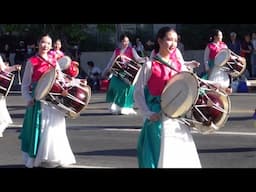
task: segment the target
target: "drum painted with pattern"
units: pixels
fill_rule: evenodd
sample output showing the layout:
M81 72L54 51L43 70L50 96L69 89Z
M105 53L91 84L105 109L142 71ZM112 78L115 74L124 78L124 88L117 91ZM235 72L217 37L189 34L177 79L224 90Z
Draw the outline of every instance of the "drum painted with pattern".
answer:
M72 77L77 77L79 73L79 63L76 61L70 60L72 59L68 56L64 56L59 59L58 60L59 65L61 69L63 72L64 73Z
M126 83L130 85L134 85L136 82L138 78L142 65L127 57L123 55L120 55L116 57L112 65L111 70L112 74L118 77Z
M214 66L215 66L226 72L230 74L233 78L238 77L242 75L246 68L246 59L236 54L229 49L228 48L224 48L220 50L220 51L215 57L214 62Z
M55 69L51 69L40 78L37 84L35 91L35 99L38 100L42 100L55 107L59 110L65 113L65 115L69 117L70 118L77 118L80 114L81 112L85 110L90 100L91 96L91 88L86 84L79 80L80 84L76 83L74 85L67 87L58 81L56 79L56 73ZM65 90L68 92L67 96L62 96L62 91Z
M8 94L12 86L15 76L15 74L11 73L9 73L1 71L0 74L0 94L1 94L6 97Z
M224 126L229 116L231 108L231 102L229 97L226 93L221 90L217 89L213 82L206 80L200 79L194 74L190 72L181 72L176 74L169 80L164 89L161 95L161 102L160 102L162 111L167 117L180 119L184 123L188 125L202 133L210 133L215 131Z

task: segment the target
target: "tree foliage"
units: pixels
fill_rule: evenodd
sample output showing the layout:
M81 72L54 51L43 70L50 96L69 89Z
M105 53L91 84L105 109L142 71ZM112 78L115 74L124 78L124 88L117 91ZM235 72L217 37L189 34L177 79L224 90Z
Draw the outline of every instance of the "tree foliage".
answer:
M48 33L53 39L60 38L61 38L63 42L63 46L67 48L68 49L72 48L73 45L78 45L84 42L91 42L87 39L92 37L91 36L91 35L86 32L86 30L88 26L87 24L1 24L2 31L3 33L8 32L12 34L18 34L18 38L16 39L31 39L28 41L32 41L36 42L40 36L44 33ZM103 33L111 32L115 31L115 24L97 24L97 28L99 32L105 34ZM102 45L102 47L106 47L104 46ZM101 43L104 44L104 42Z
M98 30L97 34L88 34L86 30L88 29L88 24L1 24L2 33L8 32L18 34L20 35L16 39L23 39L28 37L32 41L37 41L42 33L49 33L54 39L61 38L65 47L69 48L75 45L82 44L82 47L86 50L92 50L96 51L112 49L113 45L107 38L108 35L113 35L116 30L116 24L97 24L97 28ZM256 24L179 24L179 33L181 34L184 45L186 50L195 50L204 49L208 41L209 37L211 31L216 28L220 29L223 33L223 40L227 41L229 37L229 33L233 31L238 34L238 38L242 39L246 33L251 33L256 31ZM145 38L147 39L150 37L145 37L148 33L145 31L140 31L138 28L137 35L141 36L141 39ZM145 30L151 30L148 26Z

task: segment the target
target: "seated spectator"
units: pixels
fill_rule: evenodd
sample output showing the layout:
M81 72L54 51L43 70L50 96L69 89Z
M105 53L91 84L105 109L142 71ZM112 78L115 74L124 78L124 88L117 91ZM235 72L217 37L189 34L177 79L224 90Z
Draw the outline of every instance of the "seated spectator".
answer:
M6 43L4 46L3 55L3 61L9 63L10 65L10 53L11 53L10 49L9 44Z
M87 64L89 68L88 73L88 77L87 82L89 86L90 86L92 90L99 90L100 88L100 83L101 71L99 67L95 66L94 62L92 61L88 61Z
M23 64L22 65L25 63L26 59L26 57L27 49L24 41L19 41L18 45L16 46L15 53L15 59L14 57L15 63Z
M255 79L256 75L256 32L253 32L252 35L251 44L252 42L253 49L251 55L251 61L252 73L252 77L254 77Z
M150 51L152 51L154 48L154 43L155 45L154 41L148 40L145 45L145 50Z
M183 56L185 52L184 51L184 45L181 40L181 35L178 35L178 38L177 47L180 51Z
M244 57L246 60L246 68L247 78L252 77L252 70L251 59L251 55L253 51L253 45L251 41L251 37L250 34L245 34L244 37L243 41L241 43L241 51L240 56Z
M30 43L32 44L28 44L27 47L27 58L29 58L35 55L36 53L36 48L35 43Z
M24 73L27 57L27 47L24 41L21 40L16 46L15 50L15 54L14 61L16 64L20 64L21 66L21 76L22 78Z
M137 37L136 40L134 47L134 48L140 57L144 57L144 47L139 37Z
M240 55L241 49L240 51L241 47L241 44L239 40L237 38L237 34L235 32L231 32L230 35L230 39L227 43L228 48L235 53L235 54Z

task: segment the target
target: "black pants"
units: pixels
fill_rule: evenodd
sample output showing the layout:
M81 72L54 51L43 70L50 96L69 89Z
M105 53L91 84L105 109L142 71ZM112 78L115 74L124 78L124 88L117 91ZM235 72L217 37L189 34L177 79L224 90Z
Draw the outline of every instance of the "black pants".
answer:
M87 79L87 83L91 88L93 90L99 90L100 88L100 79L95 79L89 78Z

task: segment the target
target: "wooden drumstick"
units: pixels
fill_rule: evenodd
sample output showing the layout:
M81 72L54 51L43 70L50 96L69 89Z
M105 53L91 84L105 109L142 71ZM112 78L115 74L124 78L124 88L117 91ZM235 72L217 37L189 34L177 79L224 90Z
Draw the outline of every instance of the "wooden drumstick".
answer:
M21 79L21 75L20 70L21 72L21 68L22 67L18 66L18 84L21 85L22 84Z

